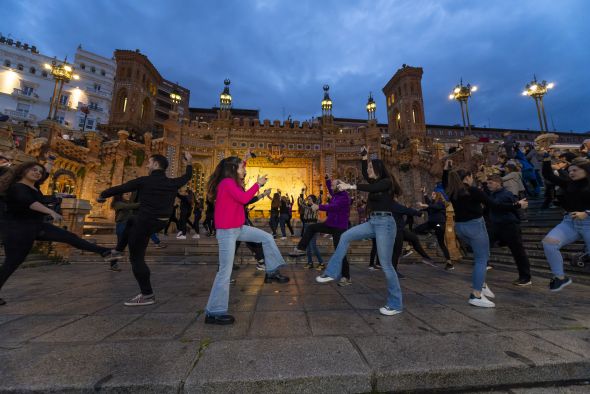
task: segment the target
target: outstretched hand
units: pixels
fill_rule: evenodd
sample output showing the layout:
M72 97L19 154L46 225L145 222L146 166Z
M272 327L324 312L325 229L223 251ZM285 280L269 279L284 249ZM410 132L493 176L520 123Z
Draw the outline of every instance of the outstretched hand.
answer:
M262 187L267 183L268 179L266 174L258 177L257 182L258 183L260 187Z
M186 151L184 151L183 154L183 158L186 163L188 163L192 160L192 156L190 152Z

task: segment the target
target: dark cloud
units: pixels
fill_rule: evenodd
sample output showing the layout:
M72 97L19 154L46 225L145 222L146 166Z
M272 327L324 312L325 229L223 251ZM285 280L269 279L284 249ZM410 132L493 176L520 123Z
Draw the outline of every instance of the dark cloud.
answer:
M384 99L380 90L402 63L424 66L424 91L427 122L438 124L453 124L461 121L458 105L448 100L447 95L460 78L480 87L470 103L473 124L537 129L533 100L521 96L520 92L533 75L556 82L556 88L545 97L548 116L559 130L590 130L590 96L584 88L590 85L588 39L590 28L585 21L590 13L590 2L583 0L552 1L548 0L495 1L439 0L307 1L289 2L274 0L200 2L192 1L151 1L111 0L88 2L69 0L47 2L10 0L4 3L2 33L36 44L44 54L62 56L72 54L79 43L89 50L108 56L117 48L139 49L146 54L166 78L176 81L191 89L191 106L216 106L223 79L230 77L235 106L260 109L262 118L276 119L290 114L295 119L306 119L319 113L323 83L330 84L335 116L365 118L364 105L370 90L376 96L379 119L385 120Z

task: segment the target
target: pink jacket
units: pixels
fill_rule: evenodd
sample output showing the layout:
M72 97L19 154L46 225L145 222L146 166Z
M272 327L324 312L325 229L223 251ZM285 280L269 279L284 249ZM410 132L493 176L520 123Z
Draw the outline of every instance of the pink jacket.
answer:
M225 229L238 228L245 224L245 215L244 206L255 196L259 189L259 184L255 183L248 191L244 191L232 178L225 178L219 184L217 188L217 192L215 204L214 223L216 229Z

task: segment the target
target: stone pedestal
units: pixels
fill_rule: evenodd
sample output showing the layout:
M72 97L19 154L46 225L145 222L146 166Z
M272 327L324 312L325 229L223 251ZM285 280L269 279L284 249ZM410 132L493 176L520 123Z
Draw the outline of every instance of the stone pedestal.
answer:
M445 238L445 242L449 251L450 256L452 261L456 262L461 260L463 256L459 248L458 239L457 241L454 225L455 225L454 218L454 210L452 204L447 204L446 209L446 215Z
M63 220L60 224L56 224L81 237L83 236L83 228L86 215L90 212L91 208L90 202L86 200L71 198L64 198L61 205ZM52 250L59 256L67 260L70 254L71 248L69 245L58 243L54 243Z

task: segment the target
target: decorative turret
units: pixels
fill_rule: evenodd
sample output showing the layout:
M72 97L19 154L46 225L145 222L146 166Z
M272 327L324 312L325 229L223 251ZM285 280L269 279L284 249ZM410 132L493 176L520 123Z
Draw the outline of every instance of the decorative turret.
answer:
M231 82L228 78L223 81L225 86L223 91L220 95L220 106L221 110L229 110L231 109L232 99L229 88L229 86Z
M376 120L376 114L375 116L376 110L376 104L373 98L372 93L373 92L370 92L366 106L366 108L368 115L368 119L369 121L374 120Z
M325 117L331 117L332 115L332 100L330 99L329 92L329 84L328 86L327 84L323 86L324 93L324 97L321 103L322 109L322 116Z

